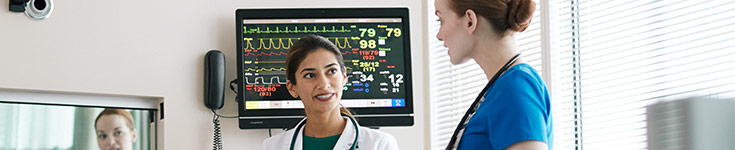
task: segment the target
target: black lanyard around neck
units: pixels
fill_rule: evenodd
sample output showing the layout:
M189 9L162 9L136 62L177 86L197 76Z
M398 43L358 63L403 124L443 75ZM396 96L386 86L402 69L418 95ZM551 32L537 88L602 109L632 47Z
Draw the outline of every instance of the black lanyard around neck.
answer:
M448 144L446 148L446 150L451 150L457 147L454 146L458 144L457 142L458 142L461 137L459 137L460 132L463 132L469 120L470 116L473 116L477 109L478 109L479 105L484 99L484 95L499 77L502 73L506 71L517 59L520 55L521 54L517 54L510 60L497 72L495 74L487 84L468 109L460 121L452 136L452 137Z

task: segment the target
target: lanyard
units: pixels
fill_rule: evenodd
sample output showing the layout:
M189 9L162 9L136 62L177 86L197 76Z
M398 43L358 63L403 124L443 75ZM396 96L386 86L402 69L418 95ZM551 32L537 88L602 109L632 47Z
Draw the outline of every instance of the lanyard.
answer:
M357 124L353 118L348 116L347 117L352 123L355 129L355 137L352 145L350 149L350 150L354 150L356 149L359 135L359 128ZM303 121L297 125L297 127L294 131L294 135L293 135L290 147L290 150L294 150L295 143L297 139L298 135L300 129L305 125L306 119L303 120L305 121Z
M458 144L457 142L461 139L460 134L464 132L464 128L465 129L470 117L474 115L480 104L484 99L484 95L494 83L500 75L504 72L516 61L520 54L517 54L502 67L492 78L487 84L471 105L462 118L455 130L450 141L445 149L446 150L450 150L455 149Z

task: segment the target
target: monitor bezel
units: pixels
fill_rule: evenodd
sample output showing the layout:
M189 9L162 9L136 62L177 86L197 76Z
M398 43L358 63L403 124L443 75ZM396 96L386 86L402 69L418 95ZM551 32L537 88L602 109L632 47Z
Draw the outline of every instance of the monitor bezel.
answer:
M385 123L367 123L371 126L408 126L413 125L413 98L411 64L410 25L408 8L292 8L277 8L275 9L236 9L236 26L235 30L238 55L237 62L243 62L243 51L241 49L243 46L243 35L240 31L243 27L243 19L313 19L336 18L402 18L404 38L404 52L405 76L404 83L406 92L405 103L405 107L365 108L350 108L351 111L355 113L357 118L371 118L364 121L380 118L393 118L406 119L410 118L410 121L385 121ZM275 109L253 110L245 110L244 96L238 96L238 113L241 120L249 118L276 119L286 119L289 124L295 120L301 120L293 117L304 115L303 109ZM238 85L245 85L243 80L244 76L242 63L237 63ZM373 117L376 116L389 116L392 114L399 114L394 117ZM244 88L237 88L238 93L244 93ZM362 120L358 122L365 124ZM243 128L242 121L240 127ZM264 125L268 127L273 125Z

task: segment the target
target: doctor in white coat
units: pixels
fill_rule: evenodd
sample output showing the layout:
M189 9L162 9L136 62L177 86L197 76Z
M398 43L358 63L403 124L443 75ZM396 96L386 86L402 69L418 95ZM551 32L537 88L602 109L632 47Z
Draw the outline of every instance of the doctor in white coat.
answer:
M264 140L263 149L270 150L286 150L293 149L298 150L302 149L309 150L347 150L351 149L368 150L398 150L396 139L392 135L376 130L359 126L348 110L340 105L343 87L347 81L344 62L340 51L333 43L323 37L315 35L310 35L300 38L289 50L286 60L287 89L292 96L301 99L305 108L306 118L299 123L295 128L279 134Z

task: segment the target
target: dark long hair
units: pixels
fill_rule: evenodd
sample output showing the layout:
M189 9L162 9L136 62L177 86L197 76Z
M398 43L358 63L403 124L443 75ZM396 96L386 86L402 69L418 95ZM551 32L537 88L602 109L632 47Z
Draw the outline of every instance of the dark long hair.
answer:
M340 67L341 72L345 74L345 66L343 58L341 51L337 47L337 46L327 39L321 36L315 35L306 35L293 44L289 50L286 59L286 76L289 81L293 84L297 84L297 80L295 78L295 74L301 63L309 54L319 49L325 49L334 54L337 60ZM351 112L346 108L341 106L340 111L341 113L349 116L354 118Z

